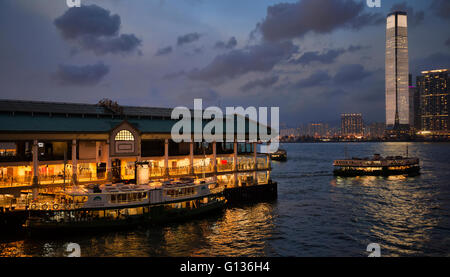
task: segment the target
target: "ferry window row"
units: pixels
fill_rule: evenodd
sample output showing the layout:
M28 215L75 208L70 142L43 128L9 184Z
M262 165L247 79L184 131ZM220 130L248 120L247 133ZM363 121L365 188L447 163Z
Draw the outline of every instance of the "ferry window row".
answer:
M191 188L184 188L167 190L165 193L166 193L166 196L173 197L181 197L185 196L192 195L196 194L196 189L193 187L189 187Z
M145 200L147 197L147 193L145 192L140 192L138 193L116 194L112 194L111 197L110 203L115 204L126 203L133 202L137 202Z

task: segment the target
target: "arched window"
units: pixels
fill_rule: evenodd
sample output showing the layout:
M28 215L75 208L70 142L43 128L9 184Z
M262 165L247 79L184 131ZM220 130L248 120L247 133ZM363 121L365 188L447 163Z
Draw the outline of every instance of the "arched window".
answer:
M115 141L133 141L135 140L133 135L130 131L126 130L122 130L118 133L117 134L115 138Z

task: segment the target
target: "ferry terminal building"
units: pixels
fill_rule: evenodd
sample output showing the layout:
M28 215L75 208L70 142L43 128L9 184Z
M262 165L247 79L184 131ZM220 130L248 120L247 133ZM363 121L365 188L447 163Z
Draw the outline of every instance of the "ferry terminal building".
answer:
M10 199L19 197L22 192L51 192L75 184L83 184L131 181L143 184L149 180L175 178L189 176L202 177L215 176L218 183L228 188L262 185L270 183L270 160L268 155L257 153L257 142L220 142L206 143L188 142L176 143L171 140L171 128L177 121L171 119L171 108L158 108L121 106L109 100L103 100L96 104L59 103L30 101L0 100L0 206L4 203L11 203ZM248 125L252 123L246 119L246 137L248 138Z

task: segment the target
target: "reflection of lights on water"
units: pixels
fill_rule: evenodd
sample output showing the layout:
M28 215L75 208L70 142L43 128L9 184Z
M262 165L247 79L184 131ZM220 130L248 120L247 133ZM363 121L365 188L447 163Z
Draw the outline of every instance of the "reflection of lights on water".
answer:
M392 175L394 176L389 176L386 178L390 181L405 180L407 179L407 176L405 175Z
M364 235L371 239L376 238L382 243L382 248L392 255L408 255L417 254L430 240L431 231L440 221L436 218L431 217L433 207L433 203L428 200L433 198L430 193L420 189L421 185L416 182L411 182L407 175L393 175L388 177L374 176L348 177L336 177L330 182L333 187L332 191L341 202L343 197L349 201L354 201L351 206L357 206L361 208L365 211L359 218L355 218L355 222L370 222L369 226L357 226ZM359 193L365 196L360 198L347 198L345 190L356 187L360 189Z
M336 179L332 179L330 182L330 183L333 187L337 186L337 182Z

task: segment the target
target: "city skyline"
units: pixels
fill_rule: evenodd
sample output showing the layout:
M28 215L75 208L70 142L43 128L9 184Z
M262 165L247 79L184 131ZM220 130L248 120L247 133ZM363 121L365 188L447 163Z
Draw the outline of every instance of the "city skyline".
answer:
M232 106L280 106L281 121L291 125L315 121L336 122L341 113L364 111L364 118L369 122L384 122L384 76L385 16L394 10L405 10L409 13L410 70L414 78L422 71L450 67L449 46L445 34L428 30L445 30L449 20L449 13L445 1L383 1L382 8L368 8L364 1L310 0L281 2L277 1L245 1L239 4L226 1L185 1L175 4L169 1L139 1L126 4L120 1L82 1L84 6L72 15L63 1L5 1L0 2L1 25L0 80L3 85L1 99L13 99L87 103L94 104L106 97L125 105L135 105L173 107L191 102L194 97L204 98L205 105ZM106 24L104 31L93 32L76 26L88 13L103 19L92 23L94 28ZM306 15L319 13L321 18L335 18L335 20L317 22ZM287 23L281 19L292 17Z

